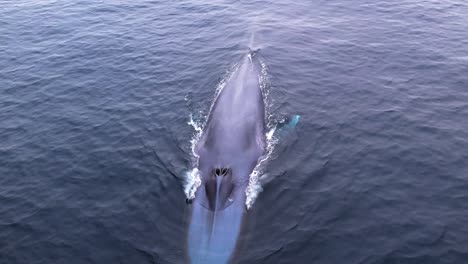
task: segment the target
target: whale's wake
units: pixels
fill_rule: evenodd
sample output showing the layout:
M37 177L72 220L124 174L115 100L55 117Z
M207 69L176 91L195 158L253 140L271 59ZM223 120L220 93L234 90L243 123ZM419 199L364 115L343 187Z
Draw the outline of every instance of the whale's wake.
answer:
M249 183L245 191L246 197L246 205L247 209L251 208L255 201L258 195L262 190L260 179L269 160L271 159L274 148L278 141L274 134L277 124L277 122L270 111L272 104L269 98L269 80L266 65L260 58L258 60L261 67L259 79L260 87L262 93L265 106L266 126L266 142L267 144L265 153L258 161L254 169L249 177ZM187 199L191 200L195 198L195 194L198 188L201 184L201 180L198 168L198 163L199 157L197 154L197 146L207 121L209 115L218 96L234 73L240 65L238 64L230 68L218 84L216 90L212 103L208 112L199 118L195 118L193 113L190 114L188 124L195 130L190 142L191 146L191 156L192 160L191 165L191 169L185 174L184 191Z

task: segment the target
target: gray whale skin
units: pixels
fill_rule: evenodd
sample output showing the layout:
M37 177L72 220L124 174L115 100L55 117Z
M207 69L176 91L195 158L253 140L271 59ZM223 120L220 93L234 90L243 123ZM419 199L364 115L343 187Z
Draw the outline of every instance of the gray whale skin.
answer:
M246 213L246 196L245 191L249 182L249 176L255 167L260 158L265 152L265 110L263 97L260 85L260 64L254 53L251 52L243 57L239 66L233 73L215 100L208 117L207 122L195 150L199 157L198 166L201 182L195 194L195 198L189 202L191 209L188 229L187 252L191 264L218 264L229 263L235 251L238 238L241 231Z

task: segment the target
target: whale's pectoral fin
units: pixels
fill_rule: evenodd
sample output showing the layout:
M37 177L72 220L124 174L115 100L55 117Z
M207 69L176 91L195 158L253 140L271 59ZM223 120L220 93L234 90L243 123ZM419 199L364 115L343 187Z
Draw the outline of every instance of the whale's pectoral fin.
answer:
M289 129L290 128L292 128L296 127L299 122L300 118L300 115L294 115L288 124Z
M277 153L281 153L285 148L293 143L297 140L298 136L297 131L297 127L299 123L300 117L300 115L294 115L291 117L286 119L278 124L275 131L273 132L273 136L278 140L277 144L275 146L275 152Z
M278 124L278 132L280 133L288 129L291 129L296 127L299 122L300 118L300 115L293 115L292 117L288 117L283 121Z

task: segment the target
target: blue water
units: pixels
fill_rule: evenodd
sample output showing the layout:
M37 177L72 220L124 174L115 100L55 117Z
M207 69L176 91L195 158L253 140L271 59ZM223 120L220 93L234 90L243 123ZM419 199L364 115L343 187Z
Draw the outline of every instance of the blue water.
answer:
M277 122L297 114L301 120L277 150L266 169L268 179L251 210L249 231L233 263L386 263L467 263L468 252L468 3L462 0L442 1L403 0L399 1L176 1L104 1L2 0L0 4L0 263L100 263L186 263L186 207L183 185L191 160L190 141L195 131L188 123L190 115L203 117L209 108L217 85L249 48L257 49L267 68L272 119Z

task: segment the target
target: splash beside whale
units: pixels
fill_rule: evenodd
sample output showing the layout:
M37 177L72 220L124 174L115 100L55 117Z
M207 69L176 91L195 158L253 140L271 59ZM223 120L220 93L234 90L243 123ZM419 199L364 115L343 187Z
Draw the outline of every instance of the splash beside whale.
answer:
M188 256L192 264L218 264L229 263L236 248L236 244L241 231L246 212L246 189L249 184L249 177L266 150L265 125L265 108L263 96L260 85L261 67L254 53L251 52L243 57L238 67L232 74L216 98L200 137L194 149L198 158L198 171L200 180L193 199L189 201L191 209L191 214L188 231Z

